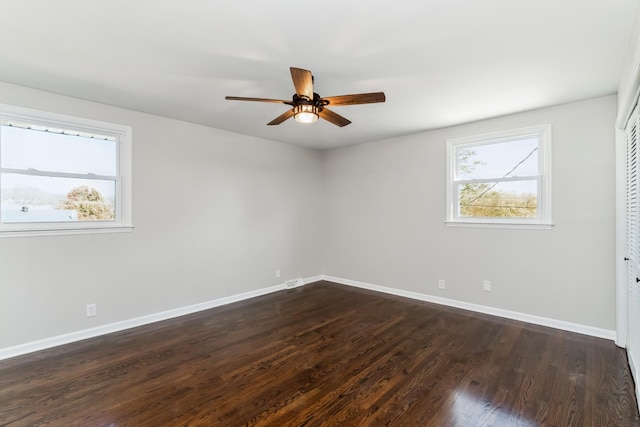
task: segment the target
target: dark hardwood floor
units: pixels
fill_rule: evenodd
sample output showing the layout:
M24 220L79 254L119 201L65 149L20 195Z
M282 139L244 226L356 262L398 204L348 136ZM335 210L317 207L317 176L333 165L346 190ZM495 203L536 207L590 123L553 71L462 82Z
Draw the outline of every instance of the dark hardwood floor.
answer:
M344 426L640 426L626 354L609 341L333 284L321 282L175 319L6 360L0 362L0 426Z

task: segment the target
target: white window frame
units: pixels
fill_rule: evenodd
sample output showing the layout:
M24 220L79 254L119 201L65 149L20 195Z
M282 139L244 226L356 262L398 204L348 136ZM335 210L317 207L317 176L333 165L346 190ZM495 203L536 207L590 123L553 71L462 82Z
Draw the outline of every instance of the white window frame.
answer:
M62 129L79 132L85 134L96 134L115 138L117 145L116 190L115 199L115 220L110 221L39 222L25 223L0 223L0 238L7 237L79 234L124 232L133 231L132 218L132 127L83 118L3 104L0 104L0 123L10 122L25 123L46 128ZM45 173L44 176L71 176L71 174L55 173ZM43 174L38 171L34 171L34 175Z
M492 227L501 228L529 228L548 229L552 228L551 203L551 124L541 125L474 136L450 139L446 143L447 155L446 226ZM456 148L468 148L529 138L538 138L538 167L539 174L535 176L538 187L538 205L536 218L476 218L462 217L458 216L459 206L458 195L456 189L456 184L471 182L504 182L518 180L525 178L502 178L498 177L487 179L465 180L457 179L457 169Z

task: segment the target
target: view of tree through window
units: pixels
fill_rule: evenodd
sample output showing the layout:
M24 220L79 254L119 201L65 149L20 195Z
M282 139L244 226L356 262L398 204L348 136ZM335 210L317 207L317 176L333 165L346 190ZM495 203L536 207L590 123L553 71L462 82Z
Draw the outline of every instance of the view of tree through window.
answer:
M82 221L87 220L114 220L114 210L113 205L107 202L97 189L85 186L81 186L73 189L68 193L66 202L56 208L76 211L78 215L78 220Z
M489 134L447 140L447 169L448 173L447 192L447 223L494 224L551 225L550 210L550 152L551 130L550 124Z
M537 157L538 145L536 139L529 139L469 148L459 148L457 153L458 163L458 176L470 179L483 179L483 182L466 182L459 184L458 197L461 217L475 217L536 218L538 205L537 188L537 180L524 178L515 180L499 181L485 181L492 178L502 180L517 177L537 175ZM505 167L512 166L503 173Z
M114 138L59 129L12 123L0 126L0 219L2 223L101 221L115 221L116 169L117 144Z

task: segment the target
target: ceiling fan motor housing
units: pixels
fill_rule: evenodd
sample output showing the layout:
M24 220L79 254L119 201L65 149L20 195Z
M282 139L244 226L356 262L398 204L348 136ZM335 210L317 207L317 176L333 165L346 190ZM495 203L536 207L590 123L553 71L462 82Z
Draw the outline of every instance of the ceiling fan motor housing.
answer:
M313 92L313 100L308 99L306 96L300 96L297 94L293 94L293 106L302 105L312 105L316 107L320 112L323 108L323 107L329 104L329 101L321 99L318 93Z

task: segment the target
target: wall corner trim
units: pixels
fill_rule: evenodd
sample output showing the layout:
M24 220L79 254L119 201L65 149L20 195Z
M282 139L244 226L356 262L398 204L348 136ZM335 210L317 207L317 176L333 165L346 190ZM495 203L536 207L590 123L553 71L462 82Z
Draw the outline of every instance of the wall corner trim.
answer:
M341 278L330 276L322 276L322 280L388 294L447 306L495 316L528 323L581 334L615 341L616 335L615 331L598 328L554 319L517 312L486 306L450 299L409 291Z

